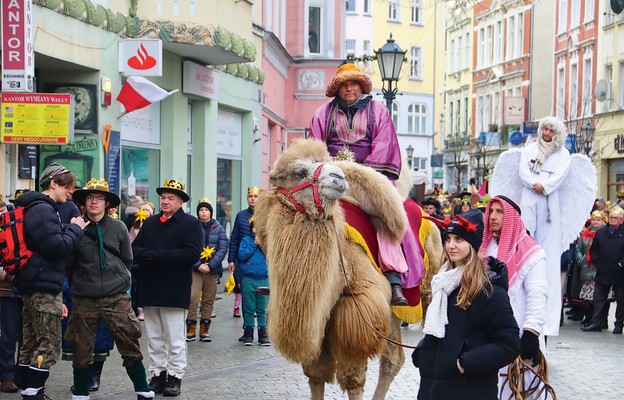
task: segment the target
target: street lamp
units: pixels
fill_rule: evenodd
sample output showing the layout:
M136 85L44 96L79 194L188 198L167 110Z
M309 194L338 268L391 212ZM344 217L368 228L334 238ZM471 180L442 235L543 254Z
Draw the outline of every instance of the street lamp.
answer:
M585 155L589 156L591 152L593 137L594 133L596 129L591 123L588 119L583 125L581 129L583 136L583 150Z
M481 166L482 157L485 164L485 158L483 152L483 143L480 139L475 137L473 145L473 154L476 160L477 165L475 169L475 173L476 183L479 184L483 169Z
M392 102L396 97L397 90L396 83L393 89L393 83L398 81L401 68L405 58L406 51L404 51L397 45L392 37L392 33L386 43L380 49L375 51L376 56L381 74L382 80L383 82L387 82L387 88L382 88L383 97L385 98L388 109L392 114Z
M406 152L408 164L410 171L412 169L413 157L414 148L410 145L408 145L407 149L406 147Z

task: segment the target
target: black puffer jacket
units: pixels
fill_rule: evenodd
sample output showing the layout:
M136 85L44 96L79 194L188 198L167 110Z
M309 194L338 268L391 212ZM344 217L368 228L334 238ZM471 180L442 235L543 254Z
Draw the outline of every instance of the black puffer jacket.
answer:
M595 281L601 284L608 285L624 285L624 267L619 266L624 264L624 224L620 225L613 233L608 232L610 227L608 224L597 230L590 248L590 252L591 262L595 264L596 268Z
M520 335L507 294L508 282L507 270L505 264L490 257L490 263L492 288L490 297L485 291L478 295L466 311L456 305L459 288L454 290L448 297L448 322L444 339L440 339L431 335L426 335L412 355L414 365L420 369L421 379L418 400L497 400L498 370L513 361L520 353ZM465 372L462 376L456 365L458 358Z
M66 258L78 244L84 233L78 225L72 224L62 225L59 217L57 203L47 196L37 192L27 192L15 201L15 205L27 207L24 222L24 227L26 242L30 250L34 253L24 269L15 276L14 285L21 294L31 294L37 292L43 292L57 294L62 290L65 273Z

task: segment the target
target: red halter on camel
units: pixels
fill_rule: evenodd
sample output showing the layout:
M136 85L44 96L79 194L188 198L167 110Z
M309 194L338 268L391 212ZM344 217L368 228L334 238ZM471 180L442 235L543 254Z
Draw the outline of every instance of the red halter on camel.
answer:
M299 203L294 199L293 194L296 192L306 188L309 186L312 186L315 205L317 206L317 210L319 214L324 211L324 207L322 206L318 190L318 178L325 164L320 164L315 171L312 179L289 190L287 190L284 188L277 188L277 191L287 196L287 197L299 212L305 213L305 208Z

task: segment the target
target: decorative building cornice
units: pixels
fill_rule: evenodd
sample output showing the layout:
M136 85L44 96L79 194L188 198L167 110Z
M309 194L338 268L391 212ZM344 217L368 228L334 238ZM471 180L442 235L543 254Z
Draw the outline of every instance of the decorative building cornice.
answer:
M131 0L127 16L100 5L95 5L89 0L33 0L33 4L50 9L59 13L114 33L132 38L150 37L159 38L164 41L186 44L210 46L214 46L235 54L250 61L254 61L257 51L253 43L219 26L167 20L155 20L136 17L138 0ZM215 67L220 70L253 82L262 84L264 80L264 73L258 68L245 63L224 65Z

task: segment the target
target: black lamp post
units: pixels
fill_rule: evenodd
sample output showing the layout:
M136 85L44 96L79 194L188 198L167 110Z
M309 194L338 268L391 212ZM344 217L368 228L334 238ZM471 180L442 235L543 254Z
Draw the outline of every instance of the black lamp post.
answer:
M583 136L583 140L582 144L583 150L583 154L590 156L591 150L592 148L593 136L596 129L591 123L588 119L583 125L581 129Z
M483 143L479 138L475 138L474 143L473 154L476 159L477 165L475 169L475 173L476 183L480 185L480 179L482 175L483 169L481 166L481 159L484 158L483 149ZM485 158L484 161L485 163Z
M408 164L408 165L411 171L412 168L413 160L412 156L413 157L414 148L410 145L408 145L407 149L406 147L406 152Z
M404 51L397 45L392 37L392 33L386 43L380 49L375 51L376 56L379 66L383 83L387 81L387 88L382 88L382 92L389 110L392 114L392 102L396 97L397 90L396 83L393 88L393 83L398 81L401 68L405 58L406 51Z

